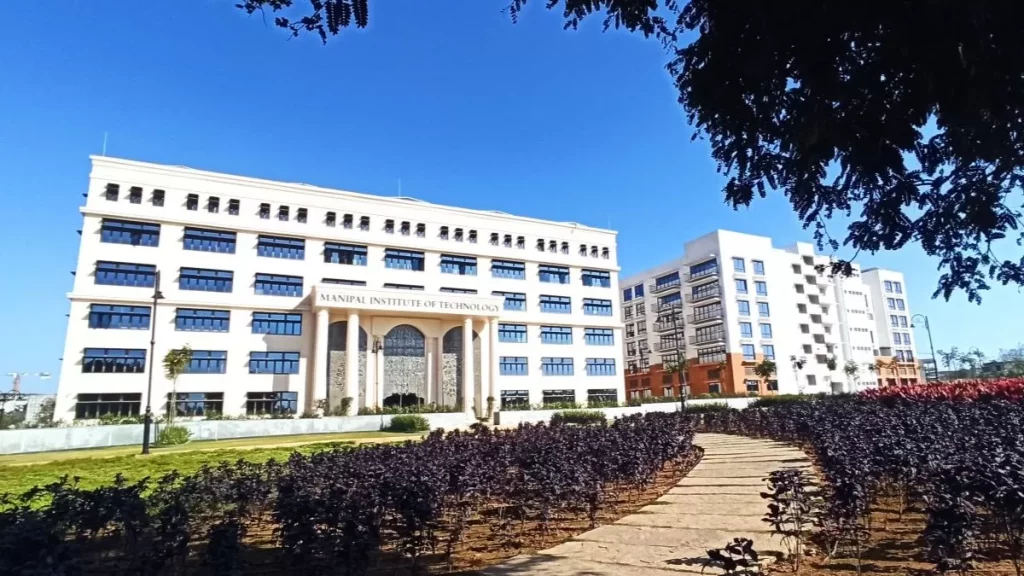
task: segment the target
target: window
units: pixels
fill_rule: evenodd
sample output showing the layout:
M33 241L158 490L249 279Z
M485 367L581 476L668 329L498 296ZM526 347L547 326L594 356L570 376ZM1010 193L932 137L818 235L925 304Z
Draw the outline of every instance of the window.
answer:
M512 244L512 239L511 235L505 235L503 241L503 243L504 247L511 248Z
M544 240L542 239L538 239L536 245L536 249L539 251L544 251Z
M146 349L95 348L85 348L83 352L82 373L144 373L146 364Z
M516 247L519 249L525 249L525 237L521 236L517 236Z
M514 343L527 343L527 330L526 325L520 324L499 323L498 328L498 338L499 342Z
M903 293L902 284L901 282L893 282L893 286L895 294L901 294Z
M609 259L610 257L610 252L608 248L604 246L601 250L601 255L602 259Z
M740 334L741 338L752 338L752 324L748 322L739 322L740 330Z
M151 307L105 305L99 304L90 304L89 328L104 329L148 329L150 325Z
M342 227L345 229L351 229L353 226L353 214L343 214L342 221Z
M278 213L278 219L281 221L287 221L289 218L289 207L285 205L280 205Z
M721 384L718 382L709 382L708 387L709 393L713 394L717 394L721 393Z
M737 257L733 257L732 259L735 272L745 272L745 259Z
M286 335L301 335L302 331L302 315L297 313L277 313L253 312L252 319L252 334L259 334Z
M199 198L197 194L188 194L186 198L186 209L192 211L198 210Z
M585 257L587 254L587 246L584 244L580 244L579 249L579 255Z
M525 293L500 292L496 291L491 295L505 298L504 299L504 310L521 311L526 311L526 297Z
M706 327L698 328L695 332L695 343L699 344L710 343L716 341L721 341L725 339L724 328L719 324ZM666 339L663 336L663 341Z
M464 237L463 234L463 229L461 228L456 228L454 232L454 240L460 242L462 242Z
M157 189L153 191L152 201L152 205L158 207L164 206L165 198L165 191L163 190Z
M300 356L299 352L250 352L249 369L249 374L298 374L299 360Z
M523 376L528 374L528 367L527 358L521 357L503 356L499 358L499 374L509 376Z
M902 338L901 333L895 332L893 334L893 343L897 345L903 344L902 343Z
M424 256L423 252L418 252L393 249L385 249L385 264L386 268L418 271L424 271Z
M297 392L247 392L246 413L250 415L273 414L295 414L297 411Z
M369 231L370 227L370 218L367 216L361 216L360 219L359 229L363 231Z
M561 246L560 250L562 254L569 254L569 243L564 241L561 244Z
M236 249L236 233L213 230L185 227L183 235L183 249L187 250L213 252L220 253L235 253Z
M770 313L769 304L766 302L757 302L760 317L770 317Z
M104 218L101 225L100 241L106 243L126 244L136 246L147 246L154 247L159 245L160 231L160 224L155 224L109 219Z
M394 220L392 219L386 219L385 221L384 230L386 233L393 234L394 232Z
M767 291L766 282L762 281L755 281L755 291L758 296L767 296Z
M546 326L540 326L541 342L545 344L572 344L572 327Z
M805 293L804 286L801 284L795 284L794 286L795 292L799 294L803 294Z
M261 203L259 209L258 214L261 219L270 219L270 214L271 208L269 203Z
M499 241L500 235L497 233L491 233L490 235L490 239L489 241L490 245L497 246L499 245Z
M328 278L323 278L321 283L328 284L340 285L361 286L366 286L366 281L361 281L344 279Z
M898 327L899 325L898 316L896 315L890 315L890 323L891 327Z
M179 290L190 290L220 292L232 292L233 288L233 272L229 271L192 268L182 267L179 272Z
M475 276L477 273L477 261L475 257L441 254L440 268L442 273L462 275L470 275Z
M745 385L747 393L758 393L760 388L759 384L760 384L758 380L745 380Z
M223 411L223 393L177 393L174 403L175 415L181 417L199 417L216 414L221 414ZM171 395L168 393L168 401L171 402Z
M644 284L639 284L634 287L634 296L637 298L641 298L645 296L644 289ZM678 279L678 274L676 274L676 275Z
M277 275L258 273L255 276L254 293L260 295L287 296L301 296L303 288L303 278L299 276Z
M890 281L884 281L884 291L888 293L894 292L893 291L893 283Z
M207 207L207 211L211 213L219 213L219 207L220 205L219 198L214 196L208 197Z
M751 361L756 360L755 349L754 344L742 344L741 347L743 358L745 360Z
M753 267L753 271L755 275L764 275L765 273L764 265L763 261L753 260L752 263Z
M721 303L715 303L710 305L694 308L693 315L693 322L699 322L710 319L719 318L722 316L722 307Z
M418 223L416 227L416 236L421 238L425 237L426 233L426 229L425 224L421 223Z
M575 403L575 392L571 390L562 389L564 390L542 390L542 402L544 405L555 404L571 404Z
M615 365L615 360L611 358L586 358L586 372L588 376L613 376L616 374Z
M900 316L899 319L899 327L904 328L908 327L907 317L905 316Z
M557 251L557 241L554 240L550 240L548 244L548 251L552 253L558 252Z
M141 411L141 393L125 393L121 394L77 394L75 419L95 419L105 416L139 416Z
M137 264L103 261L97 261L95 272L95 283L101 285L109 285L143 287L153 287L155 282L156 269L154 265Z
M691 299L695 301L717 296L719 295L719 285L717 281L697 286L692 288L691 293Z
M568 284L570 281L569 270L567 267L547 265L540 264L538 268L539 272L538 274L541 282L564 284Z
M230 327L230 310L213 310L182 308L176 308L175 329L179 331L218 332L228 332Z
M614 333L612 329L604 328L584 328L584 340L587 345L614 345Z
M226 365L227 351L193 350L191 360L189 364L185 369L185 373L196 374L222 374L226 372Z
M748 294L747 281L743 279L736 279L735 284L737 293L742 294Z
M808 310L807 311L807 306L804 304L799 304L797 305L798 311L799 313L806 314ZM852 313L855 310L851 310Z
M447 226L441 226L439 230L439 238L443 240L448 240L449 236L449 230Z
M613 315L612 303L611 300L584 298L583 303L584 314L588 315L609 316Z
M809 375L811 374L807 375L807 385L810 386L816 386L816 376L814 375Z
M633 317L633 307L631 306L624 306L622 310L623 310L623 319L632 319Z
M541 362L542 374L546 376L574 376L573 362L573 358L557 357L542 357Z
M718 347L703 349L698 349L697 354L697 359L699 364L719 363L725 361L726 357L725 346Z
M901 311L905 311L905 302L902 298L898 298L897 300L896 298L896 305L898 310Z
M717 265L717 260L713 259L689 267L690 279L696 279L701 278L717 274L718 270Z
M628 302L632 300L632 288L625 288L622 292L622 298L624 302Z
M300 260L304 259L305 240L301 239L260 235L258 235L257 255L265 257L291 259L296 259Z
M298 208L296 212L296 221L300 223L306 223L308 219L308 212L306 208Z
M639 302L641 303L636 304L636 313L637 317L641 317L645 315L646 311L645 304L644 302Z
M240 201L237 199L230 199L228 205L228 215L240 215ZM332 221L330 225L334 225ZM328 213L330 215L334 213Z
M106 200L111 201L117 201L119 194L119 184L108 183L105 187L104 192L104 196Z
M410 235L411 231L411 224L407 221L402 221L400 228L400 233L406 236Z
M441 287L440 292L444 293L467 294L476 294L479 292L474 289L468 289L448 287Z
M529 390L502 390L500 394L501 406L501 410L526 409L529 407Z
M404 284L393 283L385 283L382 288L389 289L405 290L416 291L423 291L425 286Z
M607 288L611 286L610 277L610 273L606 271L602 271L583 269L582 272L582 281L584 286L601 287Z
M324 262L348 265L367 266L367 246L328 242L324 242Z
M674 272L657 278L656 277L654 290L659 290L680 284L680 277L678 272ZM634 291L635 294L640 295Z
M617 389L587 389L588 399L588 404L615 404L618 402Z
M559 313L571 313L571 297L547 295L540 295L540 309L542 312Z
M896 308L895 299L890 297L886 299L887 304L887 308L890 310L895 310Z
M774 346L772 345L762 345L762 354L765 359L774 361L775 357Z
M744 316L749 316L750 312L749 301L743 300L738 300L737 302L739 311L739 315Z
M771 324L760 323L760 329L761 337L768 339L772 338L772 329Z

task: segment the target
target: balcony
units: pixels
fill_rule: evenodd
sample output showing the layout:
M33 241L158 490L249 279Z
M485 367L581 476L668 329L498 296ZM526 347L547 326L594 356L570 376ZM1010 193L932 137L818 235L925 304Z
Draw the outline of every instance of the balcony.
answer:
M675 340L671 341L661 341L653 343L653 350L658 353L673 352L682 349L682 342Z
M703 345L724 342L725 340L725 331L720 331L707 334L693 335L689 336L689 343L692 345Z
M712 290L704 291L698 294L686 294L684 297L686 302L693 303L712 300L713 299L720 299L721 295L721 291L720 287L717 287Z
M699 315L693 314L688 314L686 318L687 324L700 324L713 322L722 320L724 313L720 308L719 310L709 313L703 313Z
M648 285L648 293L655 294L666 292L674 288L678 288L681 284L679 277L659 283L653 283Z
M658 312L660 313L677 309L680 309L682 306L682 301L680 300L671 302L658 304Z
M717 276L720 270L716 267L711 268L694 273L686 273L685 276L687 282L692 282Z
M682 329L684 325L681 318L676 320L668 320L658 321L654 323L653 330L655 332L662 332L679 329Z

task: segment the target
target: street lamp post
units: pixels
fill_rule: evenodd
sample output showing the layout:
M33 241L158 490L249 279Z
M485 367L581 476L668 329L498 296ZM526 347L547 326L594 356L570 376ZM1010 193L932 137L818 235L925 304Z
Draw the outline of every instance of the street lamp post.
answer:
M937 360L936 361L929 320L928 317L922 314L916 314L911 317L911 328L914 328L913 322L917 317L921 317L924 321L924 325L928 336L933 370L933 379L937 381L938 377Z
M160 273L158 269L155 274L154 287L154 292L152 296L151 335L148 364L149 368L144 424L142 454L150 454L151 429L152 425L152 411L151 401L152 395L153 375L155 370L156 364L154 356L155 352L155 333L157 322L157 315L158 301L164 298L160 290ZM175 398L170 401L174 402Z

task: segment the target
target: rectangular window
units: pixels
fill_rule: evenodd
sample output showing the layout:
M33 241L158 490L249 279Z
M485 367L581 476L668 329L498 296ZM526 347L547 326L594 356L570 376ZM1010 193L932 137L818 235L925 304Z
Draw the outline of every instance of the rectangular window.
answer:
M176 415L180 417L200 417L223 413L223 393L177 393L174 405ZM172 396L168 393L168 402Z
M654 290L658 290L681 284L680 283L680 277L678 271L656 278Z
M586 358L586 372L588 376L613 376L616 374L615 363L615 359L609 358Z
M146 349L95 348L85 348L83 352L82 373L144 373L146 364Z
M900 324L899 324L901 328L905 328L908 326L907 317L905 316L901 316L899 318L900 320Z
M323 278L321 283L328 284L342 285L359 286L366 286L366 281L361 281L344 279L330 278Z
M99 304L90 304L89 328L102 329L148 329L150 325L151 307L105 305Z
M158 207L164 206L165 196L165 190L155 189L153 193L151 201L153 206Z
M613 389L587 389L588 400L588 404L595 405L609 404L614 405L618 402L617 390L613 388Z
M526 311L526 297L525 293L502 292L496 291L491 295L505 298L504 300L503 310L520 311Z
M538 268L538 275L541 282L551 283L566 284L570 283L570 275L568 267L548 265L541 264Z
M270 219L270 214L271 209L269 203L261 203L259 209L258 214L261 219Z
M743 279L736 279L735 284L737 293L742 294L747 294L748 290L747 281Z
M219 208L220 204L219 202L219 198L214 196L208 197L207 208L208 212L213 213L219 213Z
M199 200L198 194L188 194L186 198L186 209L192 211L198 210Z
M369 231L370 227L370 218L367 216L361 216L360 219L359 229L363 231Z
M213 310L182 308L176 308L175 329L179 331L220 332L228 332L230 327L230 310Z
M574 374L573 365L573 359L564 357L542 357L541 362L542 374L546 376L571 376Z
M721 324L699 328L695 331L694 339L696 344L701 344L710 343L716 341L725 340L724 329L722 325ZM663 342L665 339L663 336Z
M106 243L111 243L154 247L159 245L160 231L160 225L156 224L110 219L103 218L101 225L100 241Z
M249 374L297 374L299 367L299 360L300 356L299 352L250 352L249 369Z
M895 332L893 334L893 343L897 345L903 344L902 343L901 333Z
M403 290L418 291L423 291L425 286L417 285L413 285L393 283L385 283L382 288L389 289Z
M475 257L441 254L440 269L442 273L462 275L477 275L477 261Z
M890 315L890 323L891 327L899 327L898 315Z
M766 302L757 302L760 317L770 317L770 313L769 304Z
M743 300L738 300L737 303L738 305L739 315L744 316L749 316L750 312L749 301Z
M703 349L698 349L697 356L698 364L702 364L719 363L725 361L726 357L726 350L724 346L718 347Z
M529 390L502 390L500 394L501 406L501 410L526 409L529 407Z
M582 269L582 282L584 286L601 287L607 288L611 286L610 272L604 271Z
M527 329L526 325L505 323L499 323L498 328L498 338L499 342L514 343L527 343Z
M696 301L717 296L720 294L719 285L717 281L693 287L691 291L691 300Z
M232 292L233 288L233 271L191 268L182 267L179 272L179 290L189 290L219 292Z
M519 279L525 279L525 263L517 261L492 260L491 267L492 277L498 278Z
M632 319L633 317L633 307L631 306L626 306L622 308L623 312L623 319Z
M572 327L548 326L541 326L541 342L545 344L572 344Z
M575 404L575 392L570 389L564 389L560 390L542 390L542 404L546 405L555 404Z
M894 292L893 291L893 283L890 281L884 281L884 291L888 293Z
M690 279L696 279L711 276L717 274L718 270L717 265L717 260L713 259L689 267Z
M767 291L766 282L762 281L755 281L755 288L757 296L767 296Z
M183 235L183 250L201 251L233 254L236 250L236 232L231 232L185 227Z
M476 294L479 292L474 289L468 289L448 287L441 287L440 292L444 293L467 294Z
M228 205L228 215L240 215L240 201L237 199L230 199Z
M259 334L286 335L302 335L302 315L297 313L279 313L253 312L252 319L252 334Z
M386 219L384 226L384 231L389 234L394 234L394 219Z
M637 298L641 298L645 296L644 289L644 284L639 284L634 287L634 296ZM678 279L678 272L676 275Z
M289 218L289 207L285 205L280 205L278 213L278 219L281 221L287 221Z
M900 311L905 311L905 301L901 298L897 298L896 301L897 309Z
M753 271L755 275L764 275L765 273L764 265L763 261L753 260L752 263L753 267Z
M614 345L614 333L613 329L605 328L584 328L585 343L588 345Z
M337 218L336 213L332 211L327 211L325 218L325 224L330 227L336 226Z
M557 313L571 313L571 298L564 296L540 295L539 301L540 303L540 309L542 312Z
M740 330L740 338L752 338L752 324L748 322L739 322Z
M588 315L609 316L613 316L612 300L584 298L583 302L584 314Z
M887 304L887 308L890 310L895 310L896 308L895 299L890 297L886 299Z
M693 321L697 322L722 317L722 307L721 303L715 303L713 304L694 308L693 315Z
M247 415L280 414L295 414L297 411L297 392L247 392L246 411Z
M893 286L895 294L901 294L903 293L902 284L901 282L893 282Z
M622 292L622 296L623 302L628 302L632 300L632 288L625 288Z
M772 338L772 329L771 324L767 324L761 323L760 328L761 338Z
M416 236L422 238L426 236L426 228L425 224L421 223L416 224Z
M193 350L190 364L186 368L185 373L198 374L222 374L226 372L226 365L227 351Z
M743 358L745 360L752 361L756 360L755 348L753 344L742 344L741 347Z
M305 241L302 239L279 237L264 235L259 235L257 247L257 255L265 257L289 259L296 259L300 260L304 259Z
M105 187L104 192L104 196L106 200L111 201L117 201L119 194L119 184L109 183Z
M528 374L528 365L526 357L519 357L503 356L499 358L499 371L500 375L513 376L524 376Z
M385 262L386 268L417 271L424 271L424 252L409 251L394 249L385 249Z
M299 276L278 275L258 273L255 276L254 293L260 295L287 296L301 296L303 291L303 278Z
M143 287L153 287L155 282L156 269L154 265L124 263L105 261L97 261L95 272L95 283L101 285L109 285Z
M733 257L732 259L734 267L734 272L745 272L745 259L737 257Z
M324 262L331 263L348 265L367 266L367 246L328 242L324 242Z
M745 380L746 391L749 393L758 393L760 388L759 384L761 383L757 380Z
M762 345L762 354L765 359L774 361L775 357L774 346L772 345Z
M346 229L352 229L353 225L353 214L343 214L342 221L342 227Z
M105 416L138 416L141 412L141 393L118 393L114 394L77 394L75 419L95 419Z
M400 234L407 236L411 234L411 226L410 222L406 221L402 221L400 227Z
M640 317L645 316L646 310L644 301L636 304L636 313L637 317Z
M308 212L306 208L297 208L295 220L299 223L306 223L308 219Z

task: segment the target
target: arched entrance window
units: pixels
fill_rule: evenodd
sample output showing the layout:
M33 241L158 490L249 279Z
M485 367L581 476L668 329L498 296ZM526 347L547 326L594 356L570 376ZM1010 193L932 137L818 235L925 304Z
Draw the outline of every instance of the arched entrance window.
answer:
M427 382L426 341L423 333L415 327L408 325L400 325L393 328L385 335L383 344L384 406L404 406L425 402Z
M446 332L442 341L442 365L441 386L439 404L451 406L460 405L464 397L463 390L464 357L463 350L463 327L455 327ZM478 390L480 385L481 356L480 351L480 342L478 333L474 332L473 336L474 352L474 377Z

